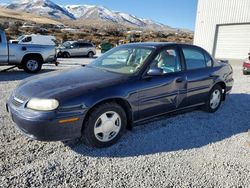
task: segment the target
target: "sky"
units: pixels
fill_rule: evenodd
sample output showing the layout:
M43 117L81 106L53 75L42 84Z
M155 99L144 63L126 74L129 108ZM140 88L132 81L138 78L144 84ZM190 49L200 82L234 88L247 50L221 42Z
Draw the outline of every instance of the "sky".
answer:
M164 24L173 27L184 28L194 30L195 24L196 13L197 5L197 0L69 0L52 0L53 2L61 5L76 4L102 5L107 8L112 10L119 11L131 14L136 16L142 18L150 19ZM8 3L12 0L0 0L0 3Z

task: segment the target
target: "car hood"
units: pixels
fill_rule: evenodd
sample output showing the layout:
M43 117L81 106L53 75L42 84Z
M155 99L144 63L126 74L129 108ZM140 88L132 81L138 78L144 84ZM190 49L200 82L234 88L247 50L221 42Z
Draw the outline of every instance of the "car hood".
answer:
M55 98L59 100L62 100L68 97L72 97L105 87L115 84L124 80L128 77L127 76L115 73L108 72L103 70L91 67L83 67L71 70L47 73L26 79L19 85L15 91L15 95L23 96L26 98L30 98L34 97L39 98Z

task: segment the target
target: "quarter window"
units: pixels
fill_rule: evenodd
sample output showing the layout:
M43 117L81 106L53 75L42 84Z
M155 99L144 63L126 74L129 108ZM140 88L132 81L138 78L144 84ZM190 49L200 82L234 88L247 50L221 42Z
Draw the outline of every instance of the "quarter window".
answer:
M207 67L204 55L203 54L200 50L193 49L183 48L183 53L185 58L186 64L188 70L203 68Z
M212 67L213 63L213 62L210 56L206 53L205 54L206 66L208 67Z
M152 67L157 67L163 69L163 71L166 75L166 73L177 72L181 71L181 65L179 57L177 54L177 53L176 49L165 49L159 53L154 60L151 66Z

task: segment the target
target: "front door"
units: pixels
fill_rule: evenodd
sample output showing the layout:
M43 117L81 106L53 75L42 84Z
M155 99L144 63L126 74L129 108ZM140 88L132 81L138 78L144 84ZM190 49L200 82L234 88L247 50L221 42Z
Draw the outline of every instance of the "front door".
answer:
M182 66L178 49L174 47L170 47L172 48L167 48L163 50L157 55L155 59L152 63L150 67L155 67L163 69L163 74L159 76L155 76L147 77L142 79L140 84L141 88L139 92L139 113L140 119L145 119L154 116L166 113L172 111L185 105L186 93L187 82L185 73L183 70L184 67Z
M68 50L71 56L79 56L79 44L78 43L74 43L70 48L69 50Z

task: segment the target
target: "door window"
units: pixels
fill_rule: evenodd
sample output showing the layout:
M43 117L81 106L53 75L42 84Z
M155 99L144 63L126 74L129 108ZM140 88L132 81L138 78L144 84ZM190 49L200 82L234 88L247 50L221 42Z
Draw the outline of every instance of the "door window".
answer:
M188 70L203 68L207 67L205 59L203 52L199 51L201 50L187 48L183 48L183 52L185 59L186 65ZM208 63L209 65L209 62Z
M32 41L32 37L27 37L23 39L22 42L26 43L27 42L31 42Z
M152 64L151 67L157 67L163 69L163 71L166 75L166 73L177 72L181 71L181 65L179 57L177 52L176 49L164 49L157 55Z

